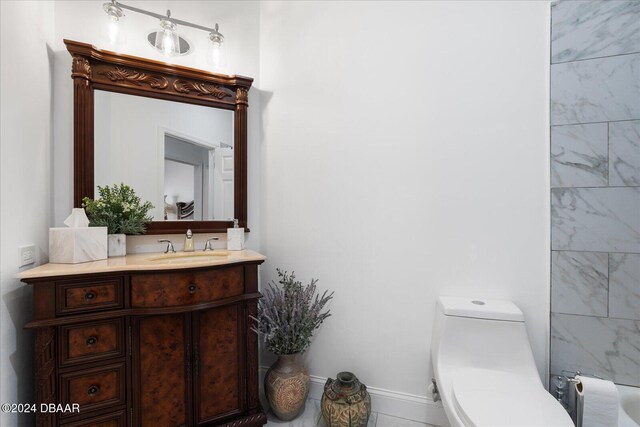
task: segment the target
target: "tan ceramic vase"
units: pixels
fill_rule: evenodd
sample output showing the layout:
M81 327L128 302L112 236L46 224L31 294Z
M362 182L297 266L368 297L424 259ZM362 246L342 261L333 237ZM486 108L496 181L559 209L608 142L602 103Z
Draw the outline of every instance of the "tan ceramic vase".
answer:
M371 400L365 385L360 383L356 376L352 373L348 372L341 372L336 375L336 380L329 378L325 384L324 391L321 402L321 408L323 417L328 427L366 427L371 411Z
M270 406L275 415L280 419L286 421L292 420L298 416L304 408L305 403L309 392L309 376L300 359L299 353L289 355L279 355L277 360L269 369L266 374L264 383L266 396Z

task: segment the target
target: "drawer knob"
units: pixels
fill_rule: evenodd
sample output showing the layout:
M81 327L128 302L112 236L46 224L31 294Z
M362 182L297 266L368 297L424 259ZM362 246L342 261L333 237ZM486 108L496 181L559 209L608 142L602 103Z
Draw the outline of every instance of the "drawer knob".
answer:
M96 344L98 340L97 337L93 336L92 336L88 338L87 337L86 344L88 347L92 346Z
M93 385L88 388L87 393L90 396L95 396L99 391L99 386L95 385Z
M189 284L188 290L190 294L195 294L197 289L197 286L195 284L191 284L190 286Z
M85 293L85 299L88 300L94 300L96 296L95 292L91 291Z

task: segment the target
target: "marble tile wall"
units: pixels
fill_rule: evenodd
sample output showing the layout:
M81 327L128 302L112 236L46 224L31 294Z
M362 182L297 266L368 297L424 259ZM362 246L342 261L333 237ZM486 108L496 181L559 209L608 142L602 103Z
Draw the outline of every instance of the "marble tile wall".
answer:
M612 380L617 383L635 386L640 385L640 321L599 317L579 316L552 313L551 337L553 346L550 364L550 369L553 374L560 373L564 368L573 371L579 370L584 373L594 373L604 378Z
M551 127L551 138L552 142L551 151L551 187L603 187L608 186L608 123L595 123L593 124L583 124L556 126Z
M553 4L552 40L551 63L575 61L592 58L599 58L636 52L640 52L640 22L637 18L640 13L640 2L634 1L561 1Z
M554 64L551 65L551 91L553 95L551 103L551 124L556 125L616 121L637 119L640 115L640 82L637 77L640 70L640 53Z
M554 251L552 255L552 287L551 308L553 313L558 313L593 316L608 316L608 300L609 284L608 280L609 262L608 253L590 252Z
M609 187L605 188L552 188L551 195L552 250L561 250L594 251L640 253L640 187Z
M559 374L564 370L592 373L622 384L640 386L640 1L564 1L552 4L551 89L551 305L551 343L550 366L551 374Z
M615 122L609 124L609 184L613 186L640 186L640 120L634 120L623 122Z

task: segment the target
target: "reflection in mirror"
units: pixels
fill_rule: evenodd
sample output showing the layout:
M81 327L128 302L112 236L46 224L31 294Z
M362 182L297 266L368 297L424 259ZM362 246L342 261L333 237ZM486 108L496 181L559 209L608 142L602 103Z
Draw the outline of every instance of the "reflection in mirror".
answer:
M154 221L171 220L228 220L233 218L234 208L233 111L104 91L95 91L95 112L94 137L95 169L94 180L96 187L123 182L131 186L143 201L148 200L156 207L151 213Z

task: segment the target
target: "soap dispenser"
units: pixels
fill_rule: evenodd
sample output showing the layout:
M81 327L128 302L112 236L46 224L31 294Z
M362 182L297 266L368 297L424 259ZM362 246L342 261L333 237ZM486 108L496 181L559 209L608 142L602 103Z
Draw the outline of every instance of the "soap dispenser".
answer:
M227 228L227 249L231 251L237 251L245 249L244 238L244 228L238 227L238 220L234 218L234 228Z
M185 241L183 249L184 252L192 252L194 251L194 247L193 234L191 230L192 229L188 229L185 236Z

